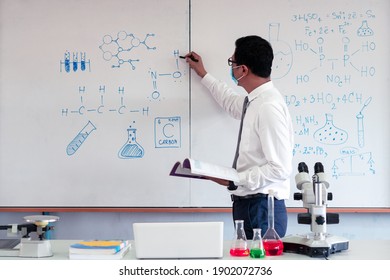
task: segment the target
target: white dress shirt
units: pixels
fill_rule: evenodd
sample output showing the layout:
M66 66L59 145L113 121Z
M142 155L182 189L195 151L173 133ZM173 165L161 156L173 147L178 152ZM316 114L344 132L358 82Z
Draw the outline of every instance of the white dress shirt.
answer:
M248 94L249 103L244 120L237 164L237 170L239 174L240 181L234 183L239 187L235 190L230 192L235 195L242 196L259 193L268 194L269 189L273 190L277 199L288 199L290 195L290 178L292 171L292 163L294 139L294 135L291 117L283 97L271 81L262 85ZM218 104L235 119L241 119L242 108L245 97L236 93L223 82L216 79L211 74L206 74L202 80L202 84L207 87Z

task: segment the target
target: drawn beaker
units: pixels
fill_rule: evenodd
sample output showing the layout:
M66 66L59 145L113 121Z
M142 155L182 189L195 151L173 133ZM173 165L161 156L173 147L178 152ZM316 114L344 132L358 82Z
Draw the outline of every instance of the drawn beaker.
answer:
M89 121L88 122L83 128L77 135L69 144L66 149L67 153L69 156L74 154L80 147L85 141L87 138L92 132L92 131L96 130L96 127L91 123L93 122Z
M136 129L134 128L129 128L127 129L128 135L128 139L126 143L123 146L118 153L118 157L122 159L141 158L144 156L144 150L142 146L137 142L136 137Z

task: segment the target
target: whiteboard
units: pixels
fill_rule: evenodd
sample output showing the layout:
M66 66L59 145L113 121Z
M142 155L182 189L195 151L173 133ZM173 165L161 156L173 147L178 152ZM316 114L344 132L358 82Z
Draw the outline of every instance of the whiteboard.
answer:
M1 81L0 206L114 206L118 207L135 206L189 206L189 183L172 179L167 176L174 161L189 155L189 75L184 62L179 60L179 55L189 51L189 6L187 1L176 0L160 1L128 1L124 0L106 1L79 0L63 1L40 0L36 1L2 1L0 5L1 20L0 39L1 58L0 73Z
M277 0L270 2L242 0L239 8L233 0L104 1L96 1L0 0L0 207L228 207L232 204L225 188L210 182L169 177L169 172L174 162L189 156L230 167L233 159L239 123L221 110L179 56L191 49L201 54L210 73L234 86L230 79L227 59L234 52L234 41L241 36L256 34L270 40L276 52L272 79L285 97L294 121L295 134L294 169L300 161L306 162L312 175L315 162L323 162L334 198L330 205L336 207L390 207L390 187L385 179L390 163L388 142L390 138L389 125L389 78L389 36L385 29L390 23L386 13L390 4L386 0L364 1L289 1ZM345 137L325 138L322 133L329 126ZM290 207L302 207L301 203L292 199L296 186L292 175Z
M314 164L322 161L330 186L329 191L333 193L333 200L328 203L333 207L390 207L390 185L386 177L390 166L389 148L390 126L387 122L390 118L389 75L390 71L389 36L388 32L390 3L384 0L368 1L339 0L325 1L265 1L243 0L237 6L236 2L198 0L192 2L192 49L202 55L207 69L214 77L228 82L234 87L226 60L234 53L234 41L241 36L256 34L270 41L274 49L274 57L272 80L284 96L292 116L295 133L294 168L291 183L291 196L286 205L293 207L302 207L302 201L293 201L293 192L299 192L295 184L298 162L306 162L311 176L314 172ZM230 165L233 160L239 122L231 118L216 105L209 93L201 86L197 77L193 77L192 86L192 120L192 131L199 131L192 134L192 156L225 165ZM212 199L220 205L231 205L222 188L214 188L204 182L192 182L192 187L197 186L203 191L193 196L194 204L208 205ZM337 132L332 138L324 136L324 131L330 131L329 127Z

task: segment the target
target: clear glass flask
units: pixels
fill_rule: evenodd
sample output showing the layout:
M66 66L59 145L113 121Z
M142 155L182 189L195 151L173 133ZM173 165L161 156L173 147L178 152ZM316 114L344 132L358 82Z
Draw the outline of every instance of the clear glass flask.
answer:
M249 248L248 248L246 235L244 229L244 221L242 220L235 220L235 237L232 243L230 251L230 255L240 257L249 255Z
M283 252L283 242L274 228L274 194L272 190L270 190L268 196L268 228L266 232L263 237L263 243L266 255L267 256L274 256L281 255Z
M261 235L261 229L259 228L254 228L253 231L253 238L251 243L250 252L250 257L255 258L262 258L265 256L265 252L263 242Z

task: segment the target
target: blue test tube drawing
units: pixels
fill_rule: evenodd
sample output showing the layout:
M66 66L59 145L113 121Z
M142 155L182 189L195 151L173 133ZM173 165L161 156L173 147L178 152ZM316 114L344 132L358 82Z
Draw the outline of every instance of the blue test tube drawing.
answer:
M83 128L69 144L67 147L66 151L69 156L70 156L76 153L76 152L81 146L92 132L97 129L96 128L95 125L90 121L88 121L88 122Z
M363 111L370 103L372 99L372 97L369 97L365 102L362 108L358 114L356 116L357 121L358 139L358 143L360 148L364 147L365 143L364 144L365 139L364 130L364 126L363 122L364 118Z

